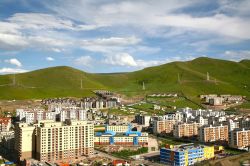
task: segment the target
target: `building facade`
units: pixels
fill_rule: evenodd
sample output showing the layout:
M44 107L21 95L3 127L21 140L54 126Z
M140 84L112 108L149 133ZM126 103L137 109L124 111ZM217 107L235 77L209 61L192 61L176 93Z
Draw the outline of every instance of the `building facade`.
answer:
M40 161L56 162L73 160L78 158L84 156L92 155L94 150L94 128L93 124L86 121L68 120L64 123L60 122L55 122L51 120L45 120L32 125L25 123L20 123L16 124L15 131L15 149L18 156L18 160L22 161L25 159L34 158Z
M160 121L154 121L153 124L153 133L157 134L160 133L164 133L168 134L173 132L174 126L174 124L177 122L174 120L162 120Z
M236 129L230 132L229 135L229 146L233 148L242 149L248 149L250 145L250 130L245 130L244 128L242 129Z
M228 127L227 125L223 125L215 126L209 125L211 126L203 126L199 128L199 141L204 142L228 142L228 131L229 133Z
M210 159L214 157L214 148L212 145L211 147L207 146L203 146L199 145L200 146L188 145L180 145L182 146L177 146L173 148L162 148L160 151L160 159L161 163L165 164L170 165L182 166L193 165L198 162L201 161Z
M131 125L127 125L126 129L123 125L123 127L119 126L116 128L113 126L111 126L107 125L104 133L96 133L94 141L95 145L111 145L130 146L138 146L147 147L148 145L148 133L136 131L131 131Z
M193 137L198 135L198 129L200 126L200 124L198 123L178 123L180 124L175 124L174 127L173 133L174 137L178 138L185 137Z
M129 127L131 126L127 125L106 125L105 128L106 131L111 131L119 133L124 133L129 130Z
M8 118L0 118L0 134L2 132L6 132L10 131L11 125L11 118L7 117Z
M92 155L94 150L94 142L93 144L94 136L94 128L93 124L86 121L78 121L70 120L64 124L60 122L49 122L41 123L37 129L36 152L36 158L41 161L61 161L75 159L84 156Z
M139 124L144 125L146 127L147 127L151 124L150 123L151 116L145 115L136 115L135 118L135 122Z
M15 147L15 152L17 155L17 160L20 161L24 160L25 159L33 158L34 156L35 144L34 140L35 136L35 126L31 126L26 123L17 123L15 126L15 142L14 149Z

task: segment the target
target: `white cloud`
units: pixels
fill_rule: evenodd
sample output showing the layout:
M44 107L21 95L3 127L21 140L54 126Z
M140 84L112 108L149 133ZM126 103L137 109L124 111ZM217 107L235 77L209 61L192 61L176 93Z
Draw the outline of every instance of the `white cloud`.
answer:
M118 53L120 54L111 55L107 56L105 60L104 61L105 63L113 65L124 66L135 66L133 67L137 66L137 64L132 56L127 53Z
M116 66L120 66L133 67L139 69L147 67L155 66L171 62L176 61L185 61L194 59L194 57L192 56L183 57L177 56L171 57L161 60L150 60L134 59L134 57L127 53L118 53L120 54L111 55L107 55L103 62L106 64L108 64Z
M232 51L229 50L224 52L224 56L228 59L232 60L237 61L244 59L250 59L250 50L246 50Z
M16 58L12 58L12 59L5 60L5 62L10 64L15 65L18 67L21 67L22 66L21 62L17 59Z
M23 36L14 34L0 33L0 49L7 50L17 50L27 47L29 43L27 42Z
M89 24L104 24L112 27L119 26L127 27L128 26L139 29L139 32L150 32L154 29L166 27L170 27L181 28L178 33L185 33L187 30L195 32L199 32L219 34L220 35L238 38L243 40L250 39L250 31L248 30L250 26L250 22L249 18L242 18L234 13L228 14L212 14L208 16L204 15L200 16L193 16L190 14L175 14L180 12L175 12L186 7L194 6L198 4L206 3L206 1L192 0L183 1L179 0L167 0L169 1L161 0L156 2L151 0L137 1L132 0L115 2L98 3L94 3L91 1L82 1L78 0L73 4L67 1L63 3L57 3L56 7L51 6L50 9L56 12L60 15L74 19L80 20L88 23ZM241 9L249 14L248 8L243 6L249 6L249 3L245 0L240 5ZM228 4L219 3L222 8ZM227 5L230 6L231 7L234 5Z
M74 30L78 30L76 31L83 30L93 30L103 26L105 25L86 25L76 24L72 21L68 19L62 18L54 15L41 13L16 13L11 17L7 19L10 23L12 23L16 24L20 26L19 28L22 29L33 29L37 30L46 29L46 30L51 29L57 29Z
M46 60L49 61L54 61L54 58L50 57L46 57Z
M120 50L127 46L135 45L139 43L142 40L134 36L130 36L132 37L117 37L103 38L99 38L86 40L82 40L80 43L81 47L87 50L95 52L112 52Z
M85 66L89 67L92 66L93 60L90 56L82 56L80 57L75 60L75 64L81 66Z
M21 73L28 72L28 70L23 69L9 68L0 68L0 74L4 74L17 73Z

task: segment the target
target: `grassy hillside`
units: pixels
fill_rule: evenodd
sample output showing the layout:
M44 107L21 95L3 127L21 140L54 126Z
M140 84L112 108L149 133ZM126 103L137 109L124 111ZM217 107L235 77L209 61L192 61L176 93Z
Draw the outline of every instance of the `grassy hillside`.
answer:
M206 58L198 58L194 60L186 62L174 62L154 67L146 68L139 71L128 73L102 74L93 74L87 73L68 67L62 66L38 70L31 72L16 75L16 85L0 86L0 99L16 99L39 98L49 97L70 96L75 96L77 97L93 95L92 90L99 89L107 89L116 91L128 95L141 94L153 92L180 92L187 96L193 100L197 100L197 96L200 94L211 93L225 93L246 95L246 96L250 97L250 71L249 60L244 60L238 63L236 62L221 60ZM14 75L2 75L0 78L0 85L13 83ZM142 92L142 83L145 82L146 90ZM206 81L207 72L209 71L210 81ZM81 90L81 79L83 87Z

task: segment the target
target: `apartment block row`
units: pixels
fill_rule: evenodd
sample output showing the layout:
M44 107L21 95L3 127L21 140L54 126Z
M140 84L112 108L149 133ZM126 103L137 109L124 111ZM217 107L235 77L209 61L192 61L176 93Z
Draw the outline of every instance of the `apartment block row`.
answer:
M23 121L27 123L35 123L38 121L45 120L62 121L62 122L66 120L67 119L83 120L87 120L87 110L77 109L58 109L54 111L47 111L43 109L31 109L33 110L25 109L17 109L16 111L16 115L19 121Z
M119 98L112 96L108 96L108 98L105 94L105 96L100 95L100 97L88 97L79 99L73 98L55 98L43 99L41 102L42 105L52 106L52 107L54 106L59 107L57 106L64 107L75 107L83 109L102 109L107 108L116 107L120 100Z
M73 160L85 156L92 155L94 150L94 128L93 124L87 121L68 120L64 122L55 122L51 120L46 120L44 121L40 121L33 125L26 123L17 123L15 127L15 152L18 156L17 160L21 161L25 159L34 158L40 161L56 162Z
M174 137L178 138L189 137L197 137L200 142L215 142L224 144L228 144L231 147L239 149L245 149L249 147L250 145L250 129L246 129L234 128L236 129L230 131L228 125L222 125L224 124L216 125L205 125L201 126L199 123L176 123L172 120L166 120L164 121L155 121L154 126L154 131L157 133L172 133Z

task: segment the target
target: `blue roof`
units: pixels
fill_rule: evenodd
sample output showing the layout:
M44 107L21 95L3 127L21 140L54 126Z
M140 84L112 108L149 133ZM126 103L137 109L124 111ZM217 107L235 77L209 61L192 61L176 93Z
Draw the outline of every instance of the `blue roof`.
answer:
M137 136L141 136L141 132L137 131L128 131L124 134L128 135L132 134L136 134Z
M9 162L5 162L5 164L10 165L15 163L10 161Z

